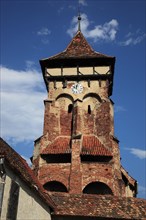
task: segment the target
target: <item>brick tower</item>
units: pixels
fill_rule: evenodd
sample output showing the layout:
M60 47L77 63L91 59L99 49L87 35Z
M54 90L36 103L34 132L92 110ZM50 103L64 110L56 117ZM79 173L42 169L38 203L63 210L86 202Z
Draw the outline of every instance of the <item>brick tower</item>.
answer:
M112 94L115 58L94 51L88 43L79 28L77 32L66 49L62 52L56 55L46 59L40 60L42 71L48 94L48 98L44 101L45 105L44 126L43 135L35 141L35 145L33 159L33 168L39 180L47 191L51 193L63 193L71 195L76 194L87 194L110 195L124 197L136 197L136 181L131 177L128 174L121 165L120 160L120 155L118 141L114 136L114 115L113 106L114 104L110 98Z

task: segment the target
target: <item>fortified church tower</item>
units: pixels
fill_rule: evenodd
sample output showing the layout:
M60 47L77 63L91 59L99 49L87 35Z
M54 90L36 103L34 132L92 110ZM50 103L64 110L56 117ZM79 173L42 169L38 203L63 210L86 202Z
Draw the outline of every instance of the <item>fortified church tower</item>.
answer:
M105 55L94 51L88 43L80 30L80 16L79 19L79 26L78 31L64 51L56 55L40 61L41 66L44 79L48 93L48 98L44 101L45 105L44 126L43 135L35 141L35 145L33 159L33 168L37 177L46 190L51 194L58 193L66 195L79 195L88 194L109 195L121 197L135 197L137 192L137 182L131 177L128 174L121 165L120 160L120 155L118 141L114 136L114 118L113 101L109 98L112 94L113 84L115 57Z

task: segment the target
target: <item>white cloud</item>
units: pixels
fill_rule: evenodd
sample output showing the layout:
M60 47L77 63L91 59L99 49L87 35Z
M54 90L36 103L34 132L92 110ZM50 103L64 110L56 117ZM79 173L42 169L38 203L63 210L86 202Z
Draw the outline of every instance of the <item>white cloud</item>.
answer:
M43 120L43 114L44 110L43 101L46 97L46 94L44 90L44 84L42 74L35 70L18 71L1 66L1 131L2 137L7 139L11 138L15 142L24 141L31 141L37 138L42 134Z
M46 38L42 38L41 40L43 44L48 44L49 42L50 41Z
M51 32L48 28L44 27L40 29L37 33L37 34L40 38L42 43L44 44L48 44L49 42L48 35L52 34L51 33Z
M83 6L87 6L87 2L84 0L79 0L79 4Z
M51 32L48 28L44 27L40 29L37 33L37 35L42 36L46 36L50 34L51 34Z
M140 186L138 186L138 192L146 196L146 187Z
M57 10L59 14L64 11L64 7L63 6L61 7Z
M86 38L90 38L94 40L95 41L102 40L107 41L111 41L115 40L117 31L118 29L118 25L119 25L117 20L115 19L110 20L112 21L107 22L102 25L97 25L93 27L95 28L89 28L91 22L89 20L86 14L81 14L81 19L82 17L81 24L81 30L84 35ZM67 31L67 32L71 37L77 32L78 26L78 21L77 17L73 17L72 21L71 22L71 26Z
M27 60L26 63L26 69L30 70L31 68L33 70L35 67L35 62L30 60Z
M69 5L68 7L69 9L76 10L76 6L72 5Z
M126 110L123 106L115 105L114 107L114 111L115 113L120 112L125 112Z
M140 43L145 39L146 35L145 33L141 33L138 29L135 33L128 32L130 33L126 34L125 38L127 38L125 40L119 43L122 47L123 46L136 45Z
M146 150L142 150L137 148L125 148L130 151L130 153L134 155L140 159L145 159L146 157Z
M125 41L121 42L121 45L124 46L130 46L128 45L132 44L132 38L130 38Z

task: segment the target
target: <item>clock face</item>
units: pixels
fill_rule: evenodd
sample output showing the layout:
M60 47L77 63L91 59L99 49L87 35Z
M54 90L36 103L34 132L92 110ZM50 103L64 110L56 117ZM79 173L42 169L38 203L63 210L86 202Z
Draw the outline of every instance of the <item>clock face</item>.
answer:
M83 89L82 85L78 83L75 83L71 88L73 93L75 94L79 94L82 93Z

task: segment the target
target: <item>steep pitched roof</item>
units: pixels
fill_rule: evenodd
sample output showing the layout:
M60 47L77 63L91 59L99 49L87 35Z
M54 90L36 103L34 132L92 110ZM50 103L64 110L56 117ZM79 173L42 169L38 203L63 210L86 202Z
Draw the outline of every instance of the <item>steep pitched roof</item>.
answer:
M70 138L68 137L57 137L55 140L44 149L42 150L41 154L66 154L71 153L70 144Z
M78 31L76 35L75 35L70 43L67 47L66 50L60 53L49 58L49 60L56 59L80 58L114 58L94 51L87 41L86 40L81 31Z
M113 82L114 69L115 61L115 57L106 55L98 52L94 51L85 38L80 30L78 30L78 31L64 51L50 57L43 59L40 60L40 63L43 75L47 90L48 90L48 81L48 77L46 74L46 68L59 68L74 67L81 66L79 67L92 66L110 66L111 72L112 73L106 77L110 77L111 83L112 81ZM112 93L112 83L109 87L109 95L113 94ZM95 76L99 78L99 75ZM75 76L73 77L79 77L77 76L79 75ZM60 76L63 77L67 77L65 76ZM49 80L53 78L49 78L50 79ZM70 77L69 75L68 78ZM61 80L63 79L62 77Z
M34 190L37 195L50 207L53 209L54 209L55 205L51 198L47 195L46 196L45 191L43 187L38 180L31 169L23 158L13 149L1 138L0 139L0 158L4 158L5 161L13 171L13 172L17 173L18 176L33 190Z
M87 155L102 156L112 156L112 153L100 142L96 136L92 135L93 136L83 136L82 148L81 155Z

